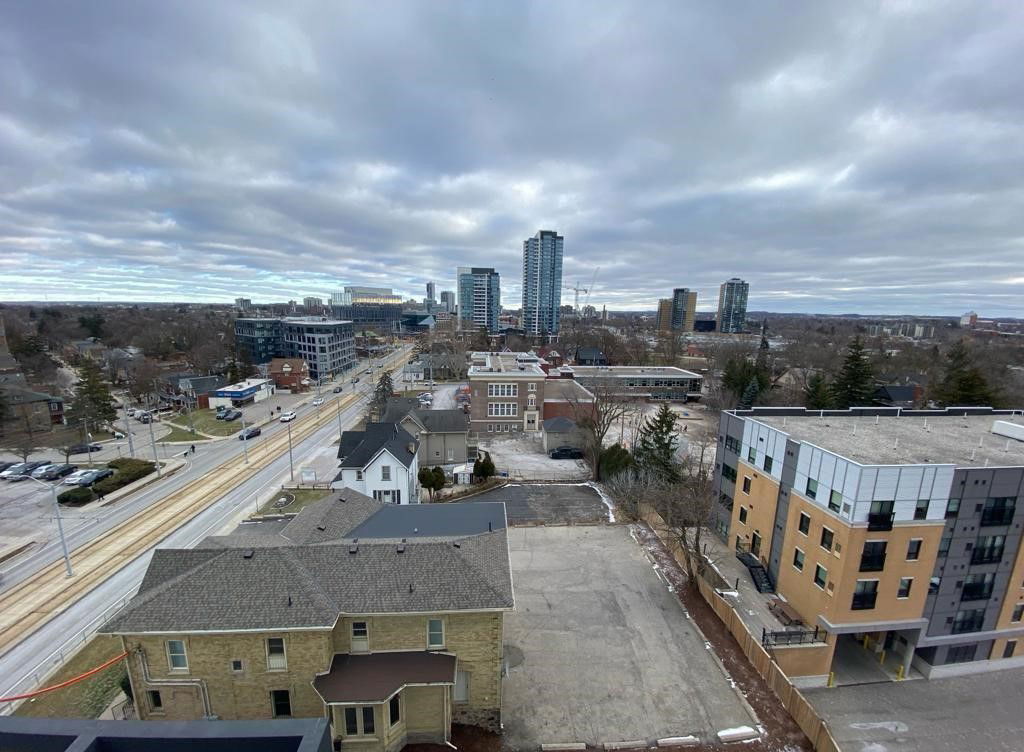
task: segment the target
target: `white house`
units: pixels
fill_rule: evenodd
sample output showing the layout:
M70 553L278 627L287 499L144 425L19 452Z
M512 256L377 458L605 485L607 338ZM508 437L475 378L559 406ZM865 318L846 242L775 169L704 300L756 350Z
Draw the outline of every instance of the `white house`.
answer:
M362 431L347 431L342 434L338 454L341 469L332 483L332 489L349 488L383 502L404 504L419 503L418 464L417 454L418 441L397 423L371 423Z

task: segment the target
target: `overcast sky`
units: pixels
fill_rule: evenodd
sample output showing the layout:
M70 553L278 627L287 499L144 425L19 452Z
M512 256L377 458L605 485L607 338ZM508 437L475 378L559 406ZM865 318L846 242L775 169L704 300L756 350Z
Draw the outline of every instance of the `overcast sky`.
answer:
M456 265L495 266L502 275L503 303L519 307L522 240L544 227L565 236L564 285L596 283L590 303L615 309L652 307L676 285L698 289L700 310L715 308L719 282L736 275L750 281L750 308L776 311L1024 315L1024 4L1017 2L678 2L335 2L50 2L35 0L0 4L0 300L280 300L327 294L345 284L385 285L420 298L429 279L450 290Z

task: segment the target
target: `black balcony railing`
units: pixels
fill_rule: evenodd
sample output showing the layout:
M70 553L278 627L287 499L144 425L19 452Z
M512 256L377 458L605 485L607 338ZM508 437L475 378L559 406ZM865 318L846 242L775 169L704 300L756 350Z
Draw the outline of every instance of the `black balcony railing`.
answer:
M997 563L1001 561L1003 556L1003 546L996 548L987 548L973 549L971 560L971 564L984 564Z
M877 593L860 593L854 594L851 609L853 610L861 610L874 609L877 597Z
M769 631L762 628L762 645L766 648L777 646L784 646L819 643L825 643L828 633L816 627L812 630L799 630Z
M990 598L993 591L993 585L990 583L970 583L964 585L961 594L961 601L983 600Z
M952 634L960 634L979 631L983 629L984 617L980 616L952 622Z
M874 572L883 570L886 558L886 554L880 554L862 555L859 571L864 572Z
M983 511L980 524L982 527L991 526L1002 526L1010 524L1014 516L1015 508L995 508Z
M869 513L868 518L868 524L867 529L870 531L887 531L893 528L894 512L886 512L884 513Z

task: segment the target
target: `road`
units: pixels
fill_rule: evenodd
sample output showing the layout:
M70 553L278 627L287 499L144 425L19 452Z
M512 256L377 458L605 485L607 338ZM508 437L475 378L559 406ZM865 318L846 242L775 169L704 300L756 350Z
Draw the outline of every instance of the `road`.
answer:
M143 576L152 552L151 548L110 573L108 577L0 656L0 697L33 687L70 654L135 591ZM286 482L289 477L289 452L284 451L265 466L229 490L208 507L161 540L158 547L187 547L252 513L260 493ZM77 530L68 543L73 548L89 542L154 503L202 477L212 469L243 453L242 441L226 440L206 445L190 459L185 469L147 488L130 501L115 505L110 514L89 528ZM5 573L4 591L60 558L59 546L54 544L25 557ZM338 421L329 421L293 446L292 454L296 470L325 445L336 441L339 430ZM360 420L366 400L374 387L373 379L364 378L359 385L358 399L341 411L341 426L346 429ZM300 409L293 431L318 410L311 405ZM287 431L288 425L273 424L265 429L264 436L271 438ZM249 442L247 449L254 460L260 455L262 441ZM405 348L393 354L389 362L399 361L398 369L412 348ZM330 400L347 397L352 391L347 389L342 395L326 394L325 410L331 408Z

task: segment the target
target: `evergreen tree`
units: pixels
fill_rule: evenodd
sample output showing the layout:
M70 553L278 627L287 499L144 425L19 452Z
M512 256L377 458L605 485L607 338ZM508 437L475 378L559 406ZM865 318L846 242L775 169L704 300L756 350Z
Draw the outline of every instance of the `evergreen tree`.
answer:
M99 366L93 361L86 359L79 370L80 381L76 387L73 403L73 415L76 421L84 427L86 421L92 427L97 427L103 424L110 423L116 419L117 415L112 395L108 386L103 380Z
M617 443L603 449L601 453L601 457L599 465L600 469L600 479L607 480L612 478L620 474L633 466L634 461L628 450L627 450Z
M382 419L387 408L388 401L393 395L394 389L391 377L390 372L385 370L378 379L375 390L370 402L369 415L372 422L378 422Z
M750 409L756 402L760 392L760 385L756 376L751 378L740 399L738 406L739 409Z
M243 378L242 369L238 360L233 356L228 364L227 377L229 384L235 384L240 382Z
M832 396L835 407L842 409L857 406L869 406L875 389L873 368L869 360L862 341L858 334L848 345L843 364L832 385Z
M998 401L998 396L974 362L972 354L966 340L962 339L952 345L947 353L944 374L934 391L934 398L944 406L994 406Z
M435 493L444 488L446 481L445 473L441 467L436 466L431 470L432 480L432 489Z
M678 444L676 425L676 415L672 412L667 403L662 403L657 413L652 417L645 420L639 432L634 450L634 461L639 468L650 471L668 482L676 482L679 477L678 465L675 459L675 454Z
M98 314L90 314L77 317L79 325L87 332L89 336L99 339L103 338L103 327L106 322L102 315Z
M815 373L810 378L804 392L805 402L805 406L810 409L830 409L833 405L832 394L826 379L821 373Z

